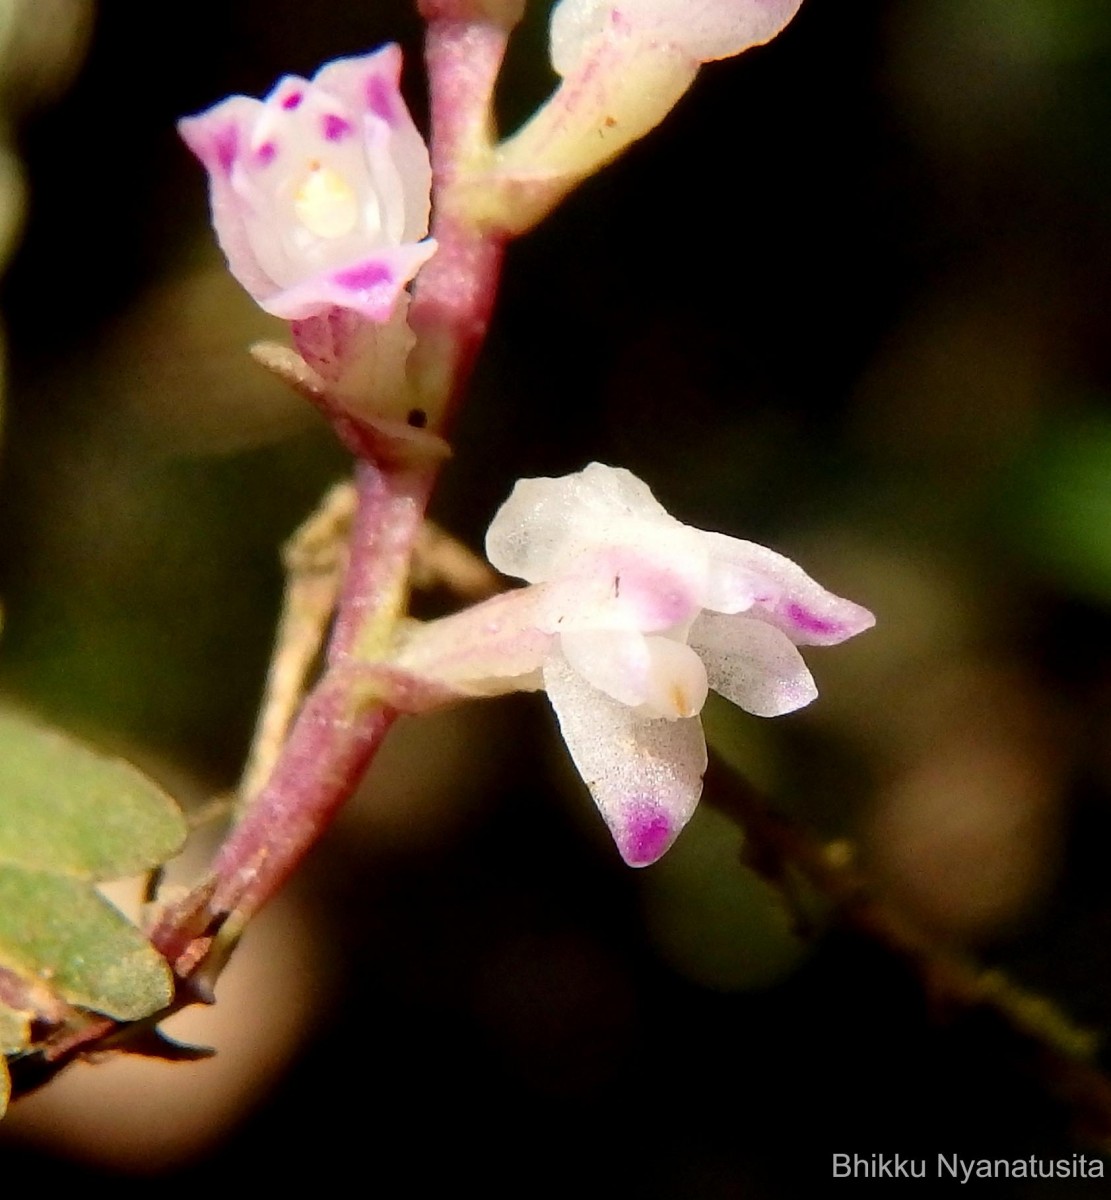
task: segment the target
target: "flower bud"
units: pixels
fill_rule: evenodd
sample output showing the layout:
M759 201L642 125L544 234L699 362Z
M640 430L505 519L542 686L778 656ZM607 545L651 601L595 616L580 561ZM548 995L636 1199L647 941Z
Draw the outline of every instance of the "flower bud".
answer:
M370 55L333 61L308 80L293 76L282 78L264 101L234 95L202 114L179 122L180 134L209 172L213 225L231 271L265 311L289 320L303 320L340 307L376 323L389 320L402 290L436 249L434 241L424 239L428 227L431 172L428 151L399 93L401 51L390 44Z

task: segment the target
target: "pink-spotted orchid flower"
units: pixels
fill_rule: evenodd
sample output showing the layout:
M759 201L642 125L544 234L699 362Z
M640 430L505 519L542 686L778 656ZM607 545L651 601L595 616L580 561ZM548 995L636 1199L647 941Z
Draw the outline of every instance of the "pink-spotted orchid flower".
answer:
M548 693L571 756L616 840L621 856L632 866L648 865L664 853L692 814L701 792L707 756L699 715L710 687L752 714L768 717L789 713L809 703L818 693L797 646L836 644L874 625L872 613L827 591L790 560L760 545L683 525L663 510L644 483L625 470L594 463L575 475L520 481L494 518L487 535L486 551L493 566L530 584L460 613L406 633L391 663L407 677L458 694L483 695L542 688Z
M209 172L213 224L232 273L266 312L292 321L318 317L338 309L377 323L389 321L404 287L436 249L427 239L431 174L428 151L399 93L401 51L389 44L373 54L331 61L310 80L292 76L283 77L263 101L234 95L202 114L180 121L180 134Z
M544 216L568 191L658 125L691 85L702 63L736 55L776 37L800 9L802 0L557 0L550 18L550 57L561 83L551 98L521 130L498 148L495 164L504 189L502 223L512 231L524 230Z

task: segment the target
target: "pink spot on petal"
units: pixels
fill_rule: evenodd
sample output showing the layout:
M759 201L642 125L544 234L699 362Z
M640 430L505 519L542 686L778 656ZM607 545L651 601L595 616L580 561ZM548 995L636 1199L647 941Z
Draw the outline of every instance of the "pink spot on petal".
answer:
M389 124L393 124L395 119L394 90L387 81L380 76L374 75L367 80L366 89L366 96L368 107L373 114Z
M380 283L389 283L394 276L387 265L373 261L369 263L361 263L357 266L349 266L348 270L338 271L332 278L343 288L349 288L354 292L368 292Z
M344 117L334 114L326 114L322 120L323 134L326 140L336 142L348 136L352 131L352 126Z
M277 153L277 148L275 143L268 141L259 146L255 153L256 161L262 166L267 166L273 161Z
M228 125L216 133L214 139L214 149L216 161L220 170L226 174L230 172L238 153L238 131L235 125Z
M616 832L618 848L624 860L631 866L646 866L658 860L671 844L673 833L669 817L653 801L644 797L638 797L628 802L623 808L621 815L622 823Z
M792 603L787 606L784 614L787 620L798 629L803 632L815 635L829 635L839 632L842 628L842 623L819 617L798 603Z
M357 266L349 266L331 276L332 281L354 295L364 304L373 304L377 301L385 302L384 295L394 281L394 272L384 263L372 258L369 263L361 263Z
M287 94L281 101L281 107L289 112L299 107L304 98L303 92L299 91L294 91Z
M336 272L333 278L338 285L353 291L368 291L382 284L391 282L393 277L389 267L380 261L373 260Z

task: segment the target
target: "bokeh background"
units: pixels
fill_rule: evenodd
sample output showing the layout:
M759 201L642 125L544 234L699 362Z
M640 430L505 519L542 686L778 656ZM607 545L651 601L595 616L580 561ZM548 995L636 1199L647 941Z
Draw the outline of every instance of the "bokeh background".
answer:
M632 468L682 520L774 545L879 616L873 633L810 658L822 695L811 710L770 723L712 704L706 726L721 761L822 837L852 839L878 893L941 943L968 950L1056 1002L1085 1029L1111 1030L1111 336L1111 10L1103 0L811 0L775 44L705 70L669 122L510 251L496 317L433 509L436 520L474 547L517 476L574 471L593 458ZM178 1032L222 1047L213 1063L83 1066L14 1111L0 1136L4 1178L131 1189L338 1184L392 1197L448 1183L535 1196L566 1192L706 1200L819 1194L834 1152L1055 1156L1076 1151L1067 1116L990 1022L934 1009L907 970L865 939L816 918L802 930L770 889L740 865L742 831L707 803L665 862L642 873L623 868L565 756L543 697L514 697L403 725L294 888L252 931L213 1011L179 1018ZM2 289L7 348L0 534L3 696L142 764L191 805L233 786L250 734L280 597L278 546L349 464L319 420L246 359L249 341L281 332L227 278L207 226L204 176L173 134L176 117L391 39L404 43L410 104L423 122L418 22L396 0L211 0L173 5L2 0L0 41L9 146L0 175L0 240L19 238ZM542 2L516 37L499 101L509 129L550 89ZM998 1194L1072 1196L1090 1185L1034 1182Z

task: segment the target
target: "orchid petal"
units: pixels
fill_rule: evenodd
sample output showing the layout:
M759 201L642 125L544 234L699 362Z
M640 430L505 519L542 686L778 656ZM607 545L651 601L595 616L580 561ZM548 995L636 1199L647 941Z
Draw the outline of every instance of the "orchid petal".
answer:
M643 633L664 631L690 622L699 610L699 586L681 571L644 558L643 553L622 547L614 547L591 554L587 553L572 562L550 583L544 585L545 591L538 617L543 628L552 633L565 633L594 629L635 630Z
M400 95L400 81L402 58L400 47L391 44L368 56L338 59L320 69L314 77L313 83L342 98L354 109L384 122L390 133L389 154L398 171L403 188L402 209L406 220L399 236L403 242L417 241L424 236L428 229L432 175L428 149Z
M553 654L544 666L544 682L568 750L613 835L622 858L631 866L647 866L664 854L692 814L701 793L707 755L700 722L696 717L678 720L648 719L598 691L578 675L560 654Z
M246 97L233 96L204 113L178 122L178 133L209 173L212 223L231 272L253 296L271 294L278 286L265 271L254 254L247 232L244 203L232 183L233 168L254 118L263 109L260 101Z
M563 635L560 640L562 651L569 665L593 686L622 704L641 709L644 715L672 719L696 716L704 705L708 689L707 674L700 657L688 646L670 638L644 636L638 633L593 630Z
M763 546L712 532L698 531L711 557L721 571L735 572L738 579L747 574L754 580L755 599L749 614L782 629L796 645L833 645L874 626L875 618L870 611L825 589L789 559Z
M749 569L736 563L710 556L705 587L702 597L702 604L706 608L716 612L731 614L743 612L751 608L765 589L759 576Z
M552 648L553 638L536 627L538 588L522 588L507 592L446 618L424 624L414 623L404 631L390 660L393 665L413 675L442 683L465 695L491 695L520 690L534 690L542 685L540 670Z
M810 703L817 695L816 685L797 648L785 634L770 624L744 617L704 613L695 621L690 633L690 647L701 657L711 687L733 703L756 716L773 717L794 711Z
M284 319L299 320L322 314L333 306L350 309L372 321L383 323L389 320L401 291L437 249L436 243L431 238L419 243L383 250L349 266L311 277L258 303L264 310Z
M581 472L560 478L521 479L495 515L486 535L486 554L492 564L505 574L534 582L551 577L561 562L574 557L590 546L627 543L630 537L648 542L654 534L661 538L684 529L657 502L647 487L629 471L592 462Z

